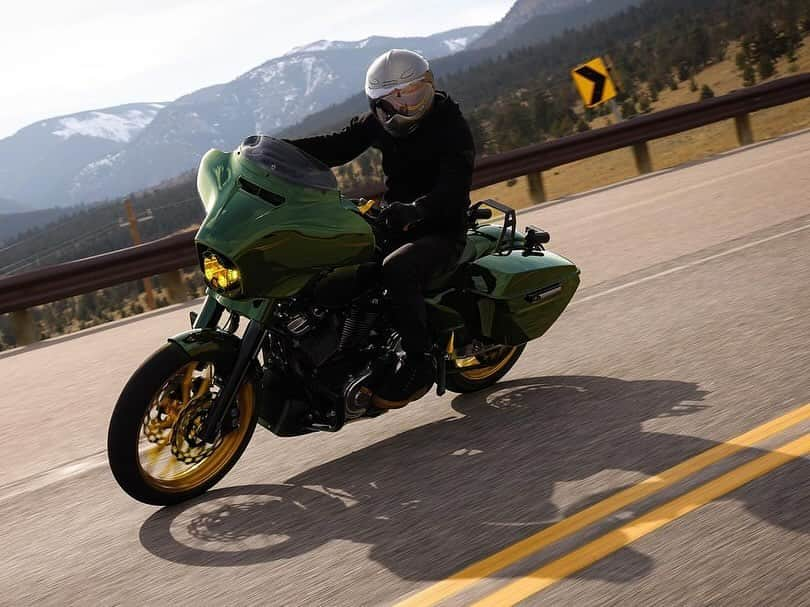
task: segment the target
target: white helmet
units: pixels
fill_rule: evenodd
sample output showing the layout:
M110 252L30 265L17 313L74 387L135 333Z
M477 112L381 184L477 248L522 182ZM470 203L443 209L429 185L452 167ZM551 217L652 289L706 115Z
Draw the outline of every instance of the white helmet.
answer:
M432 107L435 93L434 79L428 61L416 52L399 49L393 49L378 57L367 70L365 89L372 112L387 132L396 137L405 137L417 129L421 120Z

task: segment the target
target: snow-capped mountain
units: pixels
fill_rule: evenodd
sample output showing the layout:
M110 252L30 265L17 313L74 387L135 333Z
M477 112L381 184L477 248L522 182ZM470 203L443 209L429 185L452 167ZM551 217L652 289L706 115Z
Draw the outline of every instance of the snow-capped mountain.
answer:
M420 38L398 38L372 37L354 42L321 40L292 50L253 69L230 82L201 89L167 104L144 104L63 117L32 125L0 143L0 191L11 198L43 206L89 202L121 195L148 187L195 167L204 153L212 147L233 149L245 136L256 133L276 133L315 112L346 99L362 89L365 70L374 58L386 50L395 47L415 49L431 59L462 51L484 31L486 27L469 27ZM32 170L19 162L10 172L5 161L24 145L28 149L41 149L48 158ZM80 141L81 145L68 154L67 147Z
M40 121L22 129L10 137L0 140L0 190L4 196L18 201L13 205L8 201L0 205L0 212L18 211L27 208L63 205L70 201L65 198L65 185L87 166L121 150L143 131L167 104L161 103L141 103L90 111Z

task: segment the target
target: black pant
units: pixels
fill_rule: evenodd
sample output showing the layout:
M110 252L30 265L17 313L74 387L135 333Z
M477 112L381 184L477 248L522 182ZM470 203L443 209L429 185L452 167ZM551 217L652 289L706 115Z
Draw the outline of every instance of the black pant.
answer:
M429 235L397 247L385 257L382 267L383 271L383 283L391 295L393 306L394 324L402 339L402 346L406 353L418 354L428 352L432 345L427 325L427 312L423 292L430 280L447 271L457 262L463 248L462 244L445 237Z

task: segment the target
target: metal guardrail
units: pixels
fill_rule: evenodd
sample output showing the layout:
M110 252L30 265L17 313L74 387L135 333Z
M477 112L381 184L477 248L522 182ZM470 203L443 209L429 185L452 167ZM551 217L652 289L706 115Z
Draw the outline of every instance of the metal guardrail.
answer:
M4 292L0 305L0 314L27 308L112 286L133 280L174 271L180 268L198 265L198 260L193 241L196 230L188 230L143 244L100 255L55 265L29 272L0 279L0 287Z
M724 120L734 119L739 143L743 145L753 142L749 113L777 106L810 97L810 73L785 78L711 99L637 117L622 123L594 130L484 158L477 162L472 187L479 188L527 175L534 202L546 200L540 173L558 166L625 147L632 147L639 173L652 171L647 142ZM22 311L31 307L150 276L176 271L180 268L198 264L193 244L193 231L186 231L156 241L76 261L55 265L23 274L0 278L0 314L16 312L15 322L26 322ZM382 186L373 186L355 194L378 194ZM18 328L18 342L23 331Z
M573 135L546 143L533 145L483 159L477 164L473 187L483 187L522 175L540 172L565 164L625 147L638 147L650 141L729 119L735 119L740 143L747 144L753 142L748 114L810 97L810 73L777 80L710 99L636 117L618 124Z

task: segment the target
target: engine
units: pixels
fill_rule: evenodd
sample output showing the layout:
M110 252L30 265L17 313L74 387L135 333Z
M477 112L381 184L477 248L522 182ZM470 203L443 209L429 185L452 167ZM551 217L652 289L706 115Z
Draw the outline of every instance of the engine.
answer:
M383 309L381 298L370 297L354 301L348 308L331 309L314 306L292 306L278 311L278 318L291 347L287 349L288 362L295 373L307 383L306 389L315 393L324 404L329 403L327 408L335 410L343 409L343 422L362 416L369 407L372 395L369 384L372 379L381 375L390 364L386 329L379 326Z

